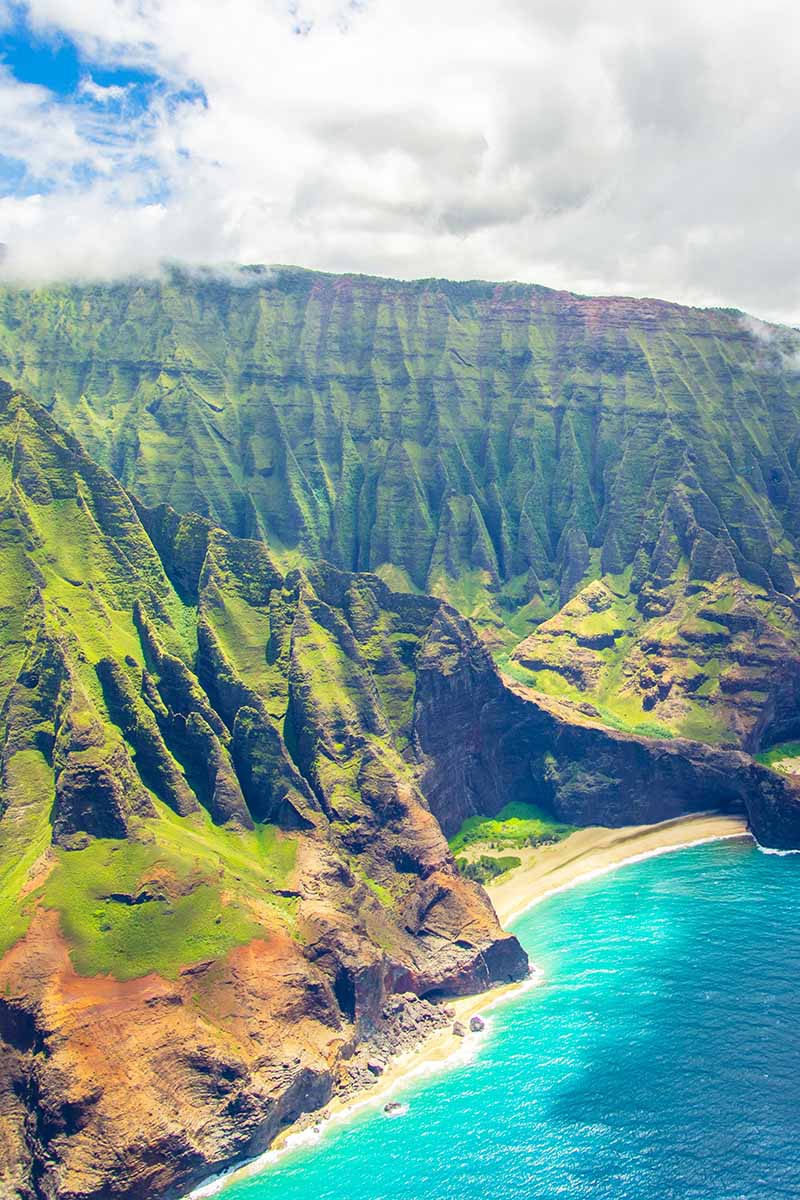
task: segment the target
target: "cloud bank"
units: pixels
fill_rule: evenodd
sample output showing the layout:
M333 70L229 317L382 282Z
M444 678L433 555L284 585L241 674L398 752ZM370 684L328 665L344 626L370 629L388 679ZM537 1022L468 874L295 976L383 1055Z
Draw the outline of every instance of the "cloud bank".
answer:
M9 61L0 71L0 240L9 247L0 269L5 277L39 280L155 271L164 259L201 263L273 262L410 277L519 279L582 291L661 295L694 303L736 305L778 320L800 321L800 242L794 231L800 181L800 7L791 0L710 0L665 4L660 0L298 0L31 0L27 5L0 5L0 24L23 20L32 37L73 47L81 63L81 83L66 93L18 80ZM103 82L119 69L138 73L147 84Z

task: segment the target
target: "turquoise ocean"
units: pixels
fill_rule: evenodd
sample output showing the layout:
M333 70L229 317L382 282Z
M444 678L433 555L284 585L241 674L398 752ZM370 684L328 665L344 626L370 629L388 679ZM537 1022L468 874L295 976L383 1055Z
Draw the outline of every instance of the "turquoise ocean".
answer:
M331 1125L315 1144L289 1150L258 1174L227 1184L220 1200L636 1200L800 1200L800 857L762 854L749 840L736 840L689 848L635 863L545 900L529 910L512 926L543 974L543 981L491 1010L485 1032L470 1039L472 1058L407 1082L393 1096L409 1106L405 1115L390 1120L374 1105Z

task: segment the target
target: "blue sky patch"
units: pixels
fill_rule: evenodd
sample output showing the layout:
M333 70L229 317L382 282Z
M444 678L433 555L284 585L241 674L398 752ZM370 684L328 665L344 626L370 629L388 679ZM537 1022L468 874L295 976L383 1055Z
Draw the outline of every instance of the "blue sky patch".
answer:
M43 33L31 28L25 4L12 5L12 22L0 32L0 64L19 83L43 87L51 93L48 106L68 105L74 114L87 145L87 160L71 164L67 177L74 186L89 187L96 176L88 149L93 145L112 155L127 145L132 148L156 118L155 101L165 104L168 113L183 103L208 104L203 89L191 81L177 81L123 62L129 56L121 49L122 62L92 61L80 44L59 30ZM7 152L0 155L0 194L15 195L51 192L58 177L63 184L64 174L33 173L28 165ZM136 173L142 186L139 204L165 201L169 188L158 174L157 163L145 156L126 163L126 171Z
M17 6L13 24L0 33L0 58L16 79L23 83L40 85L63 97L72 96L78 89L83 78L90 75L95 82L103 86L148 87L159 83L159 77L152 73L126 66L111 67L94 64L85 58L77 44L64 34L55 32L44 35L33 30L27 20L23 9Z

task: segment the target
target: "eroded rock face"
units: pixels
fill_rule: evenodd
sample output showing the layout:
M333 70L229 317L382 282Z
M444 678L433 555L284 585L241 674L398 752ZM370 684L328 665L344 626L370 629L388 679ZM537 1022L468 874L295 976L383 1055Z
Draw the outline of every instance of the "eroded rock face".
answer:
M325 861L303 866L298 939L279 929L218 959L187 965L173 981L156 974L128 981L77 975L55 913L38 911L27 934L0 962L0 1093L0 1193L28 1200L129 1200L178 1195L207 1176L264 1150L284 1125L367 1082L358 1067L373 1045L385 1054L409 1046L447 1019L423 1001L414 1019L398 1018L398 1003L405 1008L423 994L470 992L525 974L528 963L515 938L500 933L487 898L449 871L432 874L406 915L408 931L387 957L372 939L392 927L365 895L351 908L334 887Z
M6 1117L0 1175L4 1195L89 1200L172 1195L213 1169L264 1149L284 1124L327 1101L334 1085L336 1064L354 1035L343 1019L327 977L283 934L238 948L226 960L187 967L173 983L155 974L123 983L103 976L88 979L74 974L55 914L40 913L27 936L0 964L0 1022L3 1062L0 1107Z

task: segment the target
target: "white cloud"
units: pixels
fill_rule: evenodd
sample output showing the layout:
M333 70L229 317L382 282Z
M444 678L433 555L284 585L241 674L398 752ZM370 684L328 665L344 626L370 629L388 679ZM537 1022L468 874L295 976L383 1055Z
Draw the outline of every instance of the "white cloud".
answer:
M412 276L515 278L586 291L622 291L741 306L779 319L800 320L800 241L793 235L800 179L799 71L800 9L792 0L707 0L702 4L656 0L368 0L228 0L30 0L30 19L41 32L63 32L98 66L125 64L154 72L166 81L144 113L126 111L125 98L98 88L88 72L81 97L67 103L0 77L0 134L34 177L53 181L37 195L0 199L0 239L10 246L3 272L25 277L154 270L164 256L197 262L291 262L328 269ZM207 101L174 96L191 85L201 88Z
M762 367L783 373L800 373L800 333L795 329L780 325L770 324L760 319L748 315L742 317L742 325L746 332L753 336L762 346Z
M86 97L95 103L103 105L123 100L128 89L124 86L118 85L101 85L97 83L89 76L85 76L81 81L79 89L80 95Z

